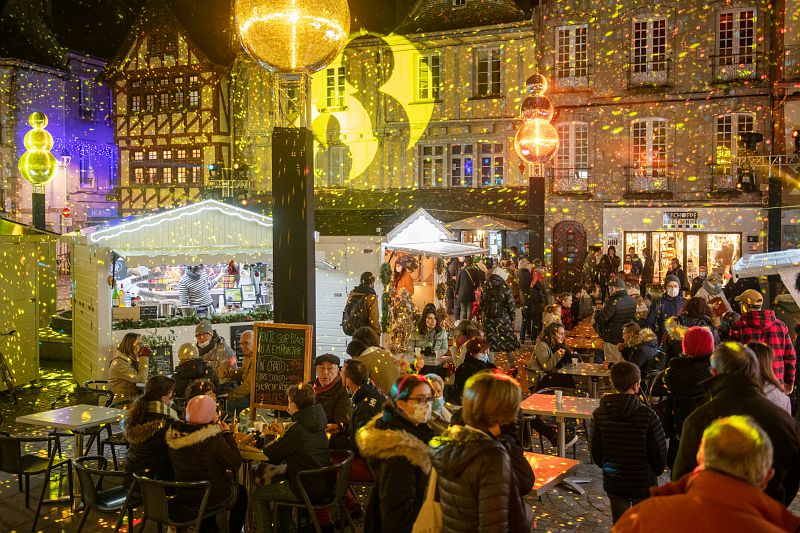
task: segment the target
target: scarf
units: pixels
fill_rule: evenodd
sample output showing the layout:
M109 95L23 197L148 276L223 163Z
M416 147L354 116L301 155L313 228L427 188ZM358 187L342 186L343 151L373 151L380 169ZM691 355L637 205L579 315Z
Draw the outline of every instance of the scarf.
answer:
M722 287L716 288L710 283L708 279L707 279L703 281L703 287L710 296L718 296L722 291Z
M215 346L219 343L221 339L215 331L212 338L212 339L207 346L202 348L197 346L199 353L200 357L202 357L206 354L213 350Z
M342 375L338 375L335 380L331 382L328 386L324 386L320 383L318 378L316 378L313 384L313 388L316 395L318 396L330 390L339 383Z
M146 405L146 410L149 412L166 415L176 420L180 419L177 413L171 406L167 405L160 401L148 401Z

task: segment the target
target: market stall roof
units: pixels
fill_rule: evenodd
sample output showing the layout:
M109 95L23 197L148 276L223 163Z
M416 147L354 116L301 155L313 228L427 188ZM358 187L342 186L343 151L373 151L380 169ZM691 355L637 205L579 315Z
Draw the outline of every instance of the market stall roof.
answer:
M480 247L455 241L451 232L442 224L423 209L419 209L390 232L387 237L386 249L415 254L442 257L452 257L476 255L488 252L488 250Z
M214 200L206 200L95 231L87 230L88 239L91 243L109 248L125 258L128 266L197 263L220 263L232 260L244 262L268 261L272 254L272 218Z
M800 249L793 249L774 252L755 254L741 258L732 265L732 272L735 278L780 275L782 282L794 299L800 306L800 293L797 289L797 277L800 273Z
M488 231L518 231L527 229L527 224L511 220L485 215L478 215L445 224L446 228L454 230L466 230L475 231L479 230Z

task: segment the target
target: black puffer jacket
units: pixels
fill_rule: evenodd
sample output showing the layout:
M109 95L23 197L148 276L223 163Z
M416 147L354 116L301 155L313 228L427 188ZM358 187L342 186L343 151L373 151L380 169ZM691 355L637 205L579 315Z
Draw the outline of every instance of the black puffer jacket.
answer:
M532 530L532 517L518 490L513 475L511 461L507 450L501 443L482 431L466 426L454 426L431 442L431 460L438 476L438 493L442 509L442 531L450 533L465 532L528 532Z
M604 342L618 344L622 342L622 332L623 326L634 319L636 311L636 304L634 299L624 290L619 290L607 298L603 307L594 314L594 328L598 333Z
M475 290L482 285L485 279L485 273L478 267L473 264L465 267L460 270L457 277L455 287L455 296L460 304L471 304L475 299Z
M241 465L241 457L231 432L223 432L217 424L196 425L178 421L166 432L166 441L169 448L169 456L172 463L176 481L196 481L207 480L211 482L211 491L208 502L209 507L228 501L231 496L233 487L233 477L227 472L236 473ZM184 489L178 492L182 503L191 506L200 506L203 491Z
M666 465L667 451L665 436L660 422L655 412L640 402L635 394L618 393L605 395L593 415L592 424L591 454L593 462L603 469L603 481L604 489L609 495L634 498L648 498L650 487L657 485L657 478L663 471Z
M173 480L172 467L169 456L169 450L165 438L166 432L176 419L167 414L146 410L144 423L135 425L127 424L124 431L124 438L129 444L125 464L125 472L129 474L138 474L161 480ZM126 480L126 485L133 479L130 475Z
M270 464L280 464L286 461L287 469L286 474L293 492L300 497L295 477L298 471L325 467L331 465L331 457L325 432L326 416L320 404L315 404L298 411L292 415L293 424L287 429L283 436L275 440L263 450ZM304 481L307 490L312 501L320 501L330 495L333 488L333 479L318 476L314 478L307 477Z
M207 362L201 358L193 358L182 362L176 367L173 376L175 383L175 388L176 396L181 398L185 397L185 392L189 384L196 380L204 380L210 382L215 393L219 391L219 380L215 369Z
M454 387L457 394L457 398L460 404L461 397L466 382L471 376L480 371L486 369L492 369L497 367L493 364L488 362L484 362L474 357L467 355L462 363L456 370L454 378Z
M768 399L757 385L745 377L721 374L704 381L702 385L708 389L711 399L693 412L684 422L678 454L672 472L673 481L690 472L697 466L696 456L704 430L717 418L735 415L751 416L762 428L770 438L774 452L772 468L776 471L765 489L765 493L787 506L794 500L800 486L800 433L797 422L788 413Z
M511 351L519 348L519 342L513 328L516 308L511 288L500 276L492 274L484 285L481 297L480 306L484 319L484 334L493 351Z
M667 392L667 396L672 413L673 427L668 429L668 433L674 432L675 435L680 435L684 420L700 405L706 401L707 397L706 392L700 383L709 378L710 356L699 356L697 357L678 357L671 359L663 379Z
M393 409L386 409L383 414L376 417L363 427L356 435L356 441L360 451L375 473L376 483L367 506L364 533L407 533L411 530L424 500L431 464L427 444L434 435L434 431L426 425L415 425Z
M349 426L349 442L351 449L356 450L355 441L355 435L358 430L383 411L383 406L387 399L386 395L380 390L370 381L360 387L353 395L352 401L353 405L353 411Z
M659 370L657 357L658 353L658 349L656 335L649 328L644 328L635 336L627 342L625 347L621 353L624 360L632 363L638 366L642 377L645 377L650 371Z
M666 320L664 326L667 336L666 349L668 360L678 356L682 354L682 340L687 330L691 327L695 326L708 328L711 332L713 337L715 346L719 345L721 341L717 329L713 324L710 318L706 315L691 313L682 313L675 317L671 317Z

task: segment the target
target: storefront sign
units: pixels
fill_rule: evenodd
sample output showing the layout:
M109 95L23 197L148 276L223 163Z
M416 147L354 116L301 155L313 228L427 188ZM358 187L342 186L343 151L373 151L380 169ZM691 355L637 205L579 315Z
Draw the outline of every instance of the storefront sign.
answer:
M254 325L256 343L255 354L255 369L252 388L253 392L251 410L253 406L268 409L286 410L288 407L287 392L290 386L311 381L312 337L312 325L278 324L258 322Z
M663 214L663 227L666 229L699 229L702 227L699 223L698 211L665 211Z

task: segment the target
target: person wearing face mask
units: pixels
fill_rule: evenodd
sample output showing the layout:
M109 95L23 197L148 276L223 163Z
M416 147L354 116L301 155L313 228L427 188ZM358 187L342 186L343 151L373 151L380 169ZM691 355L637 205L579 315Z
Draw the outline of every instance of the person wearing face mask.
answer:
M732 311L732 308L723 291L722 280L722 276L717 273L711 273L704 281L696 293L695 296L706 300L715 312L715 316L721 316L725 313Z
M399 379L392 390L391 399L382 412L356 433L356 442L361 453L370 465L376 476L376 483L368 503L364 527L365 533L410 533L424 500L431 468L428 444L435 434L428 424L432 410L433 392L429 381L421 375L411 374Z
M671 259L670 267L667 271L665 277L665 286L667 282L666 278L670 276L674 276L678 279L679 283L679 288L681 292L686 292L690 289L687 276L680 263L677 258Z
M109 363L108 376L108 385L117 401L136 398L138 392L135 384L147 381L149 357L140 354L141 347L141 335L136 333L127 333L123 338Z
M449 410L445 407L444 388L444 382L442 378L436 374L431 373L424 376L430 381L434 396L432 407L432 415L429 424L437 434L443 433L451 423L452 415Z
M226 341L218 335L209 321L204 319L199 322L195 329L196 344L201 358L210 364L215 371L224 390L228 390L233 387L228 385L231 381L228 375L229 371L236 368L236 360L235 353L231 347L227 345Z
M679 278L673 275L668 275L665 279L666 290L660 299L652 304L649 310L646 322L646 327L650 328L656 335L659 340L664 339L666 331L665 324L668 318L677 316L684 306L686 301L681 294L681 288Z
M144 393L135 400L127 412L123 423L124 429L123 435L129 446L126 456L124 486L130 486L133 473L161 480L173 480L173 474L165 438L167 430L179 418L177 412L171 407L175 389L175 380L165 376L154 376L147 380Z
M488 353L490 348L489 342L481 337L475 337L467 341L465 350L466 354L464 361L461 365L457 367L454 380L454 387L456 396L460 403L466 382L471 376L480 371L489 368L496 368L496 366L490 362Z
M395 270L391 284L392 289L395 296L399 297L404 289L408 294L410 298L414 293L414 285L410 274L407 270L404 264L399 261L395 262Z
M693 278L690 289L690 296L694 297L698 291L702 286L707 277L707 267L704 265L699 265L699 273L697 277Z

